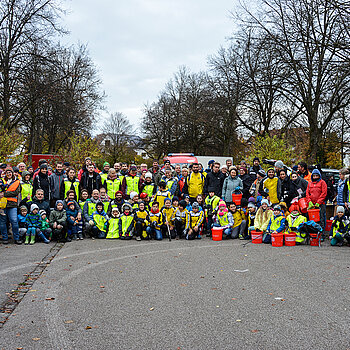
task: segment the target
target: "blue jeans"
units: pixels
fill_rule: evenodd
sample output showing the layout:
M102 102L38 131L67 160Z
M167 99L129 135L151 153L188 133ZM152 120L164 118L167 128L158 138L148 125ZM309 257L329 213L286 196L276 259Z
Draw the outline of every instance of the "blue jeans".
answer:
M155 239L158 240L162 240L162 234L160 230L153 228L149 226L146 229L146 231L149 237L152 237L152 232L156 233L155 234Z
M8 240L7 223L7 217L12 225L12 229L13 235L14 240L19 240L19 229L17 213L17 208L7 208L5 209L4 210L6 215L0 215L0 230L2 235L2 239L4 240Z

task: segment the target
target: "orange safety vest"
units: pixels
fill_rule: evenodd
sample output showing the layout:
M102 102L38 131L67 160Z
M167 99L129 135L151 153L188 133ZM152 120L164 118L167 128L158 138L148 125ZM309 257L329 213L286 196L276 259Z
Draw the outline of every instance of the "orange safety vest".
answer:
M16 191L16 190L20 184L20 181L19 180L15 180L7 189L6 192L9 192ZM18 196L14 197L6 197L7 201L10 202L15 202L17 203L18 198L17 198Z

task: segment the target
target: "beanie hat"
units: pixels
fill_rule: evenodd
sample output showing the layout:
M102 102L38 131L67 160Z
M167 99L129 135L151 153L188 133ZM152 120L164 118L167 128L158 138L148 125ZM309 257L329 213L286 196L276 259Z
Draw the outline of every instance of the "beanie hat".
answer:
M74 205L74 202L73 201L69 201L67 204L68 208L70 205Z
M262 177L265 177L266 175L265 171L262 169L261 168L258 172L258 175Z
M147 178L151 178L152 180L152 174L149 172L148 171L145 175L145 180Z
M250 197L248 200L248 203L253 202L251 203L255 203L255 198L254 197Z
M55 204L55 208L57 208L57 205L60 204L64 205L63 201L61 200L57 200Z
M285 166L284 165L282 161L280 160L279 160L275 162L275 167L281 169Z
M116 195L119 194L123 195L122 191L118 191L117 190Z
M208 166L209 166L214 163L215 163L215 160L211 160L208 162Z
M129 208L127 209L132 210L132 206L128 203L126 203L128 202L124 203L122 207L122 211L124 212L126 208Z
M337 214L341 212L345 213L343 212L345 212L345 208L342 206L338 206L337 209Z
M199 205L198 202L194 202L192 205L192 208L199 209Z
M253 162L257 160L257 162L258 160L260 164L260 161L258 157L254 157L253 160Z
M113 207L111 211L111 212L116 211L119 213L119 211L118 207Z
M31 175L28 171L24 170L22 173L22 178L24 179L25 176L30 175Z
M261 201L261 205L264 204L265 204L269 205L269 201L266 199L262 199Z
M140 195L140 199L144 199L148 197L148 194L144 192L143 191Z
M40 165L40 169L48 169L48 167L46 163L44 163Z
M130 197L131 201L136 195L137 197L138 193L134 191L130 192Z
M255 208L255 204L253 202L249 202L247 208Z
M39 208L36 204L32 204L30 208L30 211L33 212L33 210L37 209L38 211L39 209Z
M19 210L21 211L24 210L28 211L27 207L25 205L21 205L23 206L20 206Z
M280 205L275 205L273 209L273 210L277 210L281 211L281 209Z
M108 162L104 162L103 164L103 168L104 167L108 165L109 167L110 165Z
M46 211L42 209L42 210L39 211L40 216L48 214L46 212Z

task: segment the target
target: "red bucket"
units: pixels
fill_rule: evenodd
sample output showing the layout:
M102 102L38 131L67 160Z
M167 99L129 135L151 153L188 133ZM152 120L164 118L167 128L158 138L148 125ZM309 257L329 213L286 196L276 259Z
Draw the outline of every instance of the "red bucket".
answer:
M310 233L310 246L320 246L320 240L319 242L320 238L318 236L318 234L314 234Z
M332 221L333 220L326 220L326 224L325 231L329 231L327 232L331 231Z
M294 232L290 232L289 234L285 234L284 237L285 246L295 246L296 244L296 233Z
M232 197L232 202L236 204L238 206L242 205L241 204L241 200L243 195L241 194L234 194L233 192Z
M299 198L298 204L302 213L306 213L307 211L307 207L308 207L307 203L306 198L301 198L300 200Z
M213 227L212 230L212 240L215 241L222 241L223 228L219 227Z
M320 220L320 209L309 209L308 212L309 220L314 220L312 221L319 222Z
M274 233L276 234L271 234L271 239L273 248L274 247L282 247L283 245L283 233Z
M251 239L253 244L261 244L262 242L263 237L263 233L262 232L258 232L253 230L252 232L251 230Z

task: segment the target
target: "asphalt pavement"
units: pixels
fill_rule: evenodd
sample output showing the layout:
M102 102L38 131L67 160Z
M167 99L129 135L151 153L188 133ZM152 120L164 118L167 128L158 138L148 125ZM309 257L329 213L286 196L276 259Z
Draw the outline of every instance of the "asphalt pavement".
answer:
M270 245L257 245L237 240L214 242L207 238L199 241L172 241L152 242L88 240L67 243L60 249L52 243L6 248L0 246L1 262L1 303L4 299L4 291L11 291L16 283L22 283L25 272L33 271L38 262L45 262L23 298L0 329L0 349L225 349L350 349L349 323L350 277L350 247L330 247L328 242L321 247L300 246L275 248Z

